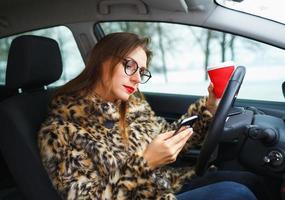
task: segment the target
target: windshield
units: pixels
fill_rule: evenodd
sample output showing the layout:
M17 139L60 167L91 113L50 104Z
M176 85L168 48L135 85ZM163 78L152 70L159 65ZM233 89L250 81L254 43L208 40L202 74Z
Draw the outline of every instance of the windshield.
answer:
M285 17L284 13L283 0L273 0L275 1L269 0L216 0L217 3L223 6L236 10L248 13L266 18L272 20L285 24Z

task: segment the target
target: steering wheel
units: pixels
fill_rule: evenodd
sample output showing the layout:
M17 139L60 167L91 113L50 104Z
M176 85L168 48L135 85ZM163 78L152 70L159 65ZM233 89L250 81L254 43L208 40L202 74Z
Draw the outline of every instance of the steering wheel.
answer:
M200 152L196 166L195 170L197 175L200 176L204 174L207 168L212 155L216 148L219 142L222 135L225 123L228 113L234 102L236 96L243 81L246 71L245 67L239 65L235 70L229 81L221 100L219 104L216 112L210 125Z

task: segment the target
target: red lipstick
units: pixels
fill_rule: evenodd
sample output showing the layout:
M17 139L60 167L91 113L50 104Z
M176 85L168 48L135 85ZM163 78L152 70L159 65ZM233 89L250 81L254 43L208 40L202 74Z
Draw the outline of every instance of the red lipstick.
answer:
M129 94L130 92L130 94L134 92L135 89L134 88L129 86L123 85L126 89Z

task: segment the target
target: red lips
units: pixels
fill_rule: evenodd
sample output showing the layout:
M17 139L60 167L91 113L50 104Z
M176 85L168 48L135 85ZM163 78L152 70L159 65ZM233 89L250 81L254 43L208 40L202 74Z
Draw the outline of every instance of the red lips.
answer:
M123 85L126 89L129 94L130 92L130 94L134 92L135 88L129 86Z

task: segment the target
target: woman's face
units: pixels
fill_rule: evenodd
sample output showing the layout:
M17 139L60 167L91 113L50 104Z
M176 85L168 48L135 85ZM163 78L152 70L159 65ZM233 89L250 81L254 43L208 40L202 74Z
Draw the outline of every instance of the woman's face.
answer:
M130 95L134 93L138 88L140 81L141 83L141 78L139 73L141 68L146 68L147 62L147 57L145 52L140 46L133 51L125 57L126 60L119 62L115 67L113 76L110 80L110 73L105 73L104 71L103 82L105 87L105 93L106 91L105 96L103 96L106 100L113 101L120 99L119 100L127 101ZM126 61L127 60L131 60L136 62L139 68L134 74L130 75L126 74L124 65L124 61ZM105 65L109 65L109 66L103 66L105 70L106 69L110 69L110 64L110 62L106 62ZM108 91L109 89L109 93L107 91Z

